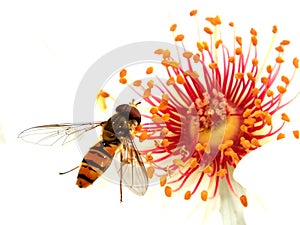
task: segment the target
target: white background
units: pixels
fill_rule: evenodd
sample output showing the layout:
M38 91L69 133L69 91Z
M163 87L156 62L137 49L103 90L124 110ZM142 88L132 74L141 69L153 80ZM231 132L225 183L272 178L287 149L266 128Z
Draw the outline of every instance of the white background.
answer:
M124 203L119 204L119 187L102 179L86 190L79 189L75 184L77 172L58 177L58 172L70 169L81 162L81 156L75 146L46 148L23 143L16 139L19 132L31 126L59 122L71 122L73 117L73 101L80 80L91 65L101 56L117 47L137 41L163 41L172 42L172 37L168 31L170 23L177 22L182 32L186 34L189 32L196 38L195 22L189 18L189 11L197 8L199 12L200 26L204 17L220 15L224 22L234 21L239 33L248 35L250 27L256 27L259 33L259 43L270 40L272 25L277 24L279 28L280 38L291 39L292 44L285 55L300 56L300 44L299 13L294 1L245 1L235 0L191 1L167 0L135 1L131 0L123 1L34 1L1 1L0 6L0 121L5 137L5 144L0 145L0 206L0 224L7 224L103 224L107 222L133 224L200 224L203 218L201 214L205 205L199 201L183 201L179 199L166 199L161 188L152 186L144 198L137 197L124 189ZM261 213L248 224L259 224L269 220ZM265 41L263 35L269 35Z

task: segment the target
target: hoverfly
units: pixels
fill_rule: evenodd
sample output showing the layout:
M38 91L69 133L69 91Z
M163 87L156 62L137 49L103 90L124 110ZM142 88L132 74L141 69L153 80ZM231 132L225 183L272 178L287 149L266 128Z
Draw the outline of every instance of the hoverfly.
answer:
M117 151L120 156L120 167L118 171L120 179L120 200L122 203L122 185L124 184L133 192L138 195L144 195L148 187L148 176L142 159L133 141L132 132L141 122L141 115L136 106L137 104L130 103L117 106L115 114L106 121L102 122L81 123L77 124L66 123L45 125L33 127L25 130L20 133L18 137L26 141L33 142L29 140L32 138L36 139L34 143L42 145L52 145L59 141L63 140L63 144L71 141L79 137L88 131L100 126L102 127L102 140L91 147L84 157L80 166L78 166L66 172L59 174L64 174L72 171L80 167L76 184L81 188L85 188L89 186L105 172L109 167Z

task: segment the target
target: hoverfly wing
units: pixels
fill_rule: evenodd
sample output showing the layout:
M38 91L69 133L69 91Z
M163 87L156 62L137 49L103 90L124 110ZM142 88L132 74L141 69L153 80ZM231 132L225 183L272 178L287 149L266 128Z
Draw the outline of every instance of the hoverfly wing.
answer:
M91 122L87 123L69 123L53 124L38 126L26 129L19 134L18 137L27 142L47 146L51 146L59 142L63 145L76 139L77 140L87 132L99 126L102 126L106 122Z
M130 189L134 193L138 195L143 195L146 193L148 186L148 178L146 170L142 159L132 139L128 138L122 141L123 146L117 154L116 159L120 158L120 161L116 160L117 162L116 167L121 180L122 184Z

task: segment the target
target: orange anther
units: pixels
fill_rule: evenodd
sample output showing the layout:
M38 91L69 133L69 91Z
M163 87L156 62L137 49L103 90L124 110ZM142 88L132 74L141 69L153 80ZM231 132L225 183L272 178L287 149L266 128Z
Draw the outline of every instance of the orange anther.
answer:
M210 62L209 67L210 69L214 69L218 68L218 64L215 62L211 63Z
M222 44L222 40L220 39L216 41L215 44L215 48L218 49L218 47Z
M172 85L176 82L175 81L174 77L171 77L167 80L166 84L168 85Z
M273 70L271 65L268 65L266 69L268 73L272 73Z
M257 31L253 28L251 28L250 33L251 34L255 36L257 36Z
M153 114L157 114L158 112L158 107L154 106L156 107L152 107L150 110L150 113Z
M201 199L204 201L206 201L208 197L208 192L206 190L202 190L204 191L201 191Z
M286 122L290 122L290 119L286 113L282 113L281 115L281 119Z
M170 143L169 143L168 139L163 139L161 143L161 146L165 147L169 146Z
M259 59L256 58L252 59L252 64L253 66L257 66L258 64L258 60Z
M217 174L215 175L222 177L226 175L227 174L227 170L225 169L221 169L215 173Z
M253 96L257 96L259 92L259 89L257 88L253 88L252 90L252 94Z
M234 27L234 22L229 22L229 26Z
M299 130L294 130L293 133L294 137L297 139L299 139Z
M255 37L257 36L252 36L251 38L251 42L253 46L256 46L258 42L257 38Z
M166 100L162 100L159 105L158 108L160 110L166 110L168 106L168 102Z
M159 55L163 54L164 50L162 49L158 49L154 51L154 53Z
M172 195L172 191L171 187L167 186L165 188L165 194L167 197L171 197Z
M190 11L190 16L195 16L197 14L197 10L194 10Z
M290 41L288 40L283 40L283 42L282 40L280 44L283 45L289 45L290 43Z
M299 68L299 59L298 58L294 58L293 60L293 64L295 68Z
M141 80L135 80L133 83L133 85L137 87L141 86L142 82Z
M257 108L261 108L261 101L262 103L261 99L255 99L254 102L255 107Z
M106 91L101 90L98 95L99 98L100 96L104 98L106 98L110 96L109 93L105 92Z
M284 76L281 76L281 81L282 81L287 85L289 85L290 81L288 77Z
M284 52L284 49L282 45L279 46L274 49L279 52Z
M242 79L244 77L244 73L243 73L239 72L241 73L236 73L235 76L236 79Z
M262 83L266 85L268 82L268 78L266 77L262 77L261 80Z
M153 80L149 80L147 83L147 85L149 88L153 88L154 86L154 81Z
M176 77L176 82L179 84L184 84L185 82L185 81L182 75L178 74Z
M192 161L191 159L189 167L192 168L192 169L197 167L198 163L196 158L192 158Z
M268 97L272 97L274 94L274 92L272 90L268 89L267 91L267 95Z
M141 135L139 137L139 141L141 142L147 139L148 139L149 135L148 135L147 131L142 131Z
M184 57L188 59L192 57L193 55L193 53L191 52L185 52L183 53L183 57Z
M170 31L174 32L176 29L177 28L177 24L172 24L170 28Z
M182 41L184 39L184 35L182 34L180 34L175 37L175 41Z
M146 74L150 74L153 73L153 67L151 66L146 69Z
M277 140L279 140L285 138L285 134L281 133L280 132L277 136Z
M278 29L276 25L274 25L272 29L272 31L274 34L277 33Z
M167 113L165 114L161 117L164 122L165 122L169 121L170 117L170 115L171 114Z
M242 48L238 47L239 48L236 48L235 52L237 55L241 55L242 53Z
M252 109L246 109L243 114L243 117L246 118L250 116L252 112Z
M151 178L153 177L155 170L153 166L151 166L147 168L147 172L148 178L152 179Z
M151 96L151 88L146 88L148 89L145 89L143 94L143 98L147 98Z
M122 84L126 84L127 83L127 79L123 77L122 76L119 80L120 83Z
M204 27L204 31L209 34L211 35L212 33L213 35L213 31L208 27Z
M260 147L261 146L258 140L259 139L253 138L251 140L251 144L255 146L256 147Z
M235 61L235 57L234 56L230 56L229 58L229 62L232 63L236 62Z
M282 57L278 56L277 58L276 56L276 62L279 63L283 63L284 61Z
M237 43L241 46L242 46L242 37L238 36L236 38Z
M169 50L164 50L163 53L162 57L164 58L162 59L168 59L170 57L171 53Z
M126 69L122 69L119 74L120 78L125 77L127 74L127 70Z
M277 86L277 89L279 93L284 94L286 92L286 88L282 86Z
M201 52L202 52L204 48L202 43L201 42L197 42L197 47L200 53Z
M160 175L160 186L162 187L166 184L167 180L167 176L166 175L162 175L161 177Z
M185 201L186 200L189 200L190 199L192 195L190 191L187 191L184 196Z
M248 205L247 197L245 195L241 195L243 196L240 196L240 200L241 204L245 207L249 206Z

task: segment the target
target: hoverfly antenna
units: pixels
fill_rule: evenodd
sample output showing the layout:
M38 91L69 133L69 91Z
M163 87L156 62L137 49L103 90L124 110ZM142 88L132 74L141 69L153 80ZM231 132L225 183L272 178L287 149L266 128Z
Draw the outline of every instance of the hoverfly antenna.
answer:
M137 105L141 104L141 101L140 101L136 103L134 103L135 101L135 99L131 99L133 100L129 103L129 105L134 107L137 108Z

